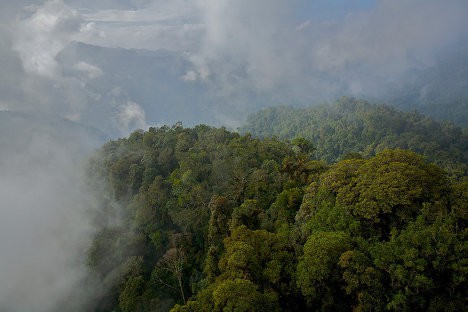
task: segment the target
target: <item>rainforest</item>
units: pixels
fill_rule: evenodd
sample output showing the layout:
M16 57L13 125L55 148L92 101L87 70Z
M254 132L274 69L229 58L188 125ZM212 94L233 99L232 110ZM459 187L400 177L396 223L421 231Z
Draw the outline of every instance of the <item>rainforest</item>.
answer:
M468 0L102 0L0 0L0 312L150 312L455 311L468 311Z
M251 311L458 311L466 304L467 254L467 227L466 135L460 128L442 124L418 115L402 113L389 108L349 98L343 98L328 109L311 108L307 115L282 107L267 136L260 117L273 115L271 109L253 117L249 129L262 133L262 138L204 125L186 128L179 124L136 131L126 138L108 142L96 152L88 167L89 177L103 208L95 217L104 227L97 233L88 251L88 264L95 277L105 281L106 291L98 300L96 311ZM337 123L334 116L343 109L352 125L360 124L363 135L343 121ZM428 137L402 149L400 137ZM446 161L448 155L457 155L450 162L451 174L433 162ZM398 133L382 126L389 119L402 130ZM328 146L337 146L335 155L326 153ZM449 143L440 133L454 133ZM332 111L329 118L323 118L324 110ZM291 135L291 139L278 139L285 133ZM286 119L285 114L299 117ZM412 148L426 155L414 153Z

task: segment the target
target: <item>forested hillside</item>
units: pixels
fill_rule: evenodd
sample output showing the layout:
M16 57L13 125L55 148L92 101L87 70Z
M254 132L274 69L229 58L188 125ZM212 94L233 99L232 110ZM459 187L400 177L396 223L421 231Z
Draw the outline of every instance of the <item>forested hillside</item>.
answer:
M331 165L313 159L314 146L300 137L289 143L271 139L258 139L206 126L189 129L177 125L134 132L129 138L109 142L100 149L89 164L90 182L102 204L102 210L95 218L101 229L95 237L88 254L89 266L106 291L96 302L95 311L325 311L458 311L465 307L468 272L467 213L467 183L450 182L443 170L413 152L400 150L388 150L367 158L351 157Z
M315 156L319 159L330 163L344 158L347 154L358 153L365 157L372 156L387 149L397 148L410 150L423 155L445 169L453 176L461 177L467 175L468 151L468 136L465 130L451 124L438 122L416 112L408 113L399 111L387 105L379 105L352 98L343 97L332 105L313 106L304 108L282 107L267 108L252 115L247 119L247 124L240 129L242 133L249 133L258 137L267 137L276 136L281 139L292 139L296 137L303 137L311 141L315 149Z

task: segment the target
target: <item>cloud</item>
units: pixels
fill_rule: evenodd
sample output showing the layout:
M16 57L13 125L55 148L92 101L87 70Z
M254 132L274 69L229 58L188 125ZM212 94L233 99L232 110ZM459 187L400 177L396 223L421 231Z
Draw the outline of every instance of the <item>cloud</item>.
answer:
M313 58L321 70L343 69L349 64L358 64L384 73L401 72L412 66L419 65L415 62L424 62L426 57L431 57L435 50L463 36L463 31L468 25L466 18L468 11L468 3L464 1L449 1L445 2L435 1L389 1L380 1L373 11L348 16L343 23L320 38L318 45L319 49L314 49ZM321 49L326 49L326 53L321 53Z
M295 28L297 29L295 30L301 31L307 28L311 25L311 21L308 20L303 22Z
M205 34L202 47L196 54L197 65L205 72L210 72L204 77L213 77L212 82L217 82L216 89L231 100L234 90L250 90L262 94L268 94L278 102L310 102L350 93L357 95L367 92L379 92L379 86L390 80L396 81L409 70L432 65L435 53L444 47L463 38L468 27L468 5L466 1L453 0L441 2L436 0L396 1L382 0L370 9L349 14L344 20L315 22L311 20L297 21L295 11L302 1L287 2L283 1L238 1L234 2L205 0L200 3Z
M3 1L0 13L0 92L2 96L0 107L0 216L0 310L5 312L22 311L50 312L55 311L80 311L89 298L80 288L86 275L85 250L92 234L91 222L86 210L91 207L92 200L86 191L82 176L83 169L81 165L83 158L96 144L96 137L76 131L79 126L66 123L59 118L45 116L65 113L68 109L63 101L63 84L71 84L70 80L62 80L55 56L62 47L68 43L68 36L75 33L79 26L79 18L58 1L43 3L43 1Z
M192 70L188 71L182 76L182 78L185 81L196 81L199 75L198 73Z
M60 140L53 135L62 132L51 126L59 119L42 118L53 115L96 127L115 136L127 135L136 128L148 128L147 119L165 123L156 115L193 117L190 112L197 110L200 116L234 127L242 121L246 113L268 105L285 104L305 105L347 94L355 95L378 94L388 81L404 83L407 71L433 66L437 52L466 37L468 6L467 0L380 0L373 6L336 19L320 20L299 11L307 0L240 0L236 1L220 0L49 0L4 0L0 12L0 90L0 115L18 111L41 120L38 125L31 121L4 128L0 137L0 246L0 311L54 311L78 288L84 276L83 251L90 234L90 223L83 209L93 204L83 190L78 157L90 149L81 146L89 137L66 136ZM194 66L186 66L180 57L166 58L177 63L174 81L160 77L155 81L141 81L138 72L132 72L135 86L144 86L147 95L154 89L161 91L159 107L146 106L137 89L127 92L122 82L130 81L125 72L139 63L124 64L106 55L99 57L106 67L72 53L64 60L59 59L60 53L73 46L74 41L105 47L178 51ZM143 77L150 77L157 72L171 73L170 63L163 70L155 66ZM97 49L90 52L127 55L126 51ZM182 92L169 96L174 85L183 88ZM205 97L196 98L198 90L208 90ZM83 295L83 301L76 301L77 311L87 298ZM148 55L148 51L140 51L132 55Z
M82 61L79 62L73 65L73 69L77 70L77 71L85 73L89 79L94 79L99 77L103 74L102 70L98 67L87 63Z
M157 50L162 48L172 50L191 50L197 45L203 28L197 21L194 1L181 0L165 1L158 0L156 1L141 1L141 3L127 3L123 5L91 10L88 6L82 7L86 3L81 3L81 7L76 9L85 21L86 28L92 31L79 39L83 42L108 47L115 47Z
M282 75L287 74L291 58L294 54L291 50L291 45L294 41L293 22L291 18L294 6L284 1L238 1L234 4L228 1L215 1L207 0L202 2L203 19L205 28L205 33L201 55L206 59L206 63L216 63L216 68L229 71L234 75L236 70L239 76L244 75L249 79L249 83L261 87L275 87L274 83Z
M127 100L126 102L118 105L117 108L117 122L123 134L127 134L131 131L135 129L144 129L145 131L149 127L146 123L145 112L141 107L141 106L134 102Z
M26 72L36 74L50 78L56 75L57 67L55 57L62 48L70 42L70 37L79 32L82 21L76 13L59 0L47 1L42 7L29 7L32 12L30 16L19 21L16 27L13 47L19 54Z
M71 130L66 127L57 129L41 118L18 113L0 112L1 147L0 159L0 244L2 255L0 259L0 310L8 312L12 311L36 311L40 312L63 311L71 311L86 304L87 297L73 296L81 286L87 271L85 265L86 249L93 231L87 212L92 206L92 198L85 191L85 185L82 176L83 169L80 164L83 156L92 146L86 145L93 140L87 136L82 139L78 133L65 134ZM70 298L70 302L62 306L64 298Z
M428 1L379 0L372 6L365 6L343 17L342 11L336 19L325 20L333 15L328 13L320 20L317 13L297 12L308 6L305 0L285 1L281 0L237 1L218 0L176 1L150 0L141 1L117 0L100 2L84 0L54 0L42 2L34 1L21 4L34 4L17 16L16 21L8 24L9 41L4 43L5 47L12 46L14 51L1 50L0 57L9 57L4 63L11 74L0 75L6 97L18 102L17 107L54 111L73 120L81 121L95 109L111 114L105 118L115 126L126 128L125 123L116 122L120 113L111 107L103 108L102 100L110 90L99 90L90 81L104 81L111 73L104 73L98 64L80 59L79 55L66 67L75 71L64 76L64 66L57 63L57 55L74 40L99 46L154 50L165 49L184 53L193 66L178 78L194 86L203 85L209 92L207 106L217 120L231 119L241 121L246 113L268 105L280 103L306 105L344 95L362 96L379 94L387 83L403 83L407 71L434 65L436 51L466 36L468 5L464 0ZM140 107L150 120L154 120L151 109L139 100L129 99ZM112 131L110 127L93 121L93 125ZM124 133L127 129L114 129L116 133ZM24 68L19 71L18 64Z
M129 121L116 122L129 114L113 108L111 102L105 104L101 102L108 90L97 90L89 84L106 74L98 66L81 60L79 55L69 64L59 64L57 58L61 51L75 41L92 42L99 39L104 43L111 45L112 40L120 38L138 38L131 26L123 32L115 28L111 35L101 23L98 28L99 20L90 20L81 8L72 7L62 0L50 0L48 1L26 1L17 6L11 4L8 10L15 18L8 17L4 22L0 22L0 60L3 71L0 75L0 90L4 98L5 106L12 110L33 113L50 113L99 128L113 135L124 135L141 126L146 125L145 121L137 120L135 116ZM108 107L101 110L104 115L98 116L96 120L83 118L93 114L93 110L103 105ZM144 16L149 17L148 9L142 9L143 13L138 11L132 23ZM109 15L108 10L103 10L94 14L103 18ZM129 11L121 11L115 17L130 16ZM145 113L142 107L138 118L145 118ZM144 24L139 26L144 28Z
M9 107L7 103L0 102L0 112L3 111L9 111Z
M114 121L117 125L117 128L121 130L121 135L127 135L133 130L138 129L142 129L146 130L149 127L146 122L146 118L144 109L139 105L135 102L129 99L128 95L119 88L114 88L109 94L110 99L115 112L114 116Z
M118 121L123 129L126 129L127 133L132 129L142 129L146 130L149 126L146 124L145 117L145 113L141 106L136 103L131 101L127 101L124 105L120 105L118 109L118 114L119 118Z

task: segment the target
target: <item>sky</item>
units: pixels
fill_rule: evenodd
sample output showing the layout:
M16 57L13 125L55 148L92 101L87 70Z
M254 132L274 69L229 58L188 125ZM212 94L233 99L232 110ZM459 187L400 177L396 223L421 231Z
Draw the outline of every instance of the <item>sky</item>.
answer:
M389 83L400 83L409 71L434 66L440 51L467 39L468 19L468 0L235 0L1 0L0 8L0 252L0 311L64 311L61 305L87 276L81 260L94 230L86 213L95 203L84 189L81 161L96 145L96 133L113 138L127 135L133 130L180 120L185 124L206 122L235 129L247 114L267 105L287 104L304 105L329 100L342 95L376 95ZM85 131L79 135L67 134L68 127ZM87 298L84 292L74 307L84 304ZM56 123L58 117L70 123Z
M310 20L323 21L321 22L332 21L338 21L343 19L349 14L351 14L369 10L375 7L377 3L377 0L328 0L330 1L322 0L318 0L316 1L305 1L301 3L296 10L296 17L298 21L303 20L305 21Z
M399 80L409 70L434 65L436 52L458 41L467 40L468 18L468 3L464 0L347 0L317 1L295 0L289 1L281 0L233 1L221 0L111 0L101 1L79 0L17 1L7 0L2 2L0 61L3 69L0 78L3 97L0 108L14 110L37 110L55 113L66 118L99 128L113 136L125 135L135 127L174 122L173 118L158 115L151 106L158 105L150 98L136 100L138 90L128 90L128 85L116 85L114 89L99 90L93 89L94 82L107 79L113 72L103 71L101 64L77 58L64 65L57 61L57 56L73 42L80 42L100 47L156 50L165 49L182 55L191 63L186 72L175 78L185 82L188 87L200 84L208 96L204 100L214 118L199 118L195 121L223 124L234 128L240 124L246 113L268 105L287 104L306 105L342 95L360 96L381 92L381 86ZM122 104L102 103L95 98L107 98L117 90L129 98ZM184 116L183 110L191 106L187 99L185 106L181 104L178 111L184 123L190 124L190 115ZM90 121L97 105L104 114L100 123ZM64 66L73 67L74 76L64 75ZM117 68L127 61L123 59L112 65Z

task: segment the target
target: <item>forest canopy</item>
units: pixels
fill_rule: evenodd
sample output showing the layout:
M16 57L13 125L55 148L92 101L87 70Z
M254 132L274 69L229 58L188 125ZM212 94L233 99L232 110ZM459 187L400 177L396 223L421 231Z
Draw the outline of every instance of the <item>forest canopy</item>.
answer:
M303 136L287 142L272 137L261 139L202 125L189 129L177 124L171 127L151 128L147 131L136 131L127 138L109 142L98 151L89 164L89 180L102 204L102 209L95 219L101 227L88 251L88 263L95 277L105 285L106 292L96 300L95 311L329 311L394 311L401 310L424 311L456 311L465 306L468 271L467 212L467 183L450 179L444 170L414 152L400 149L385 149L362 155L351 154L336 162L324 163L320 147Z
M466 130L449 123L442 123L415 112L402 112L390 106L381 104L373 104L366 101L347 97L343 97L331 105L322 105L299 108L284 106L267 108L249 116L245 125L239 129L243 133L249 133L257 137L268 137L275 136L281 139L287 139L291 140L297 137L302 137L311 142L315 149L315 155L318 159L333 163L350 155L358 153L364 157L372 156L387 149L400 149L411 150L424 156L445 169L453 176L461 177L468 175L468 135Z

